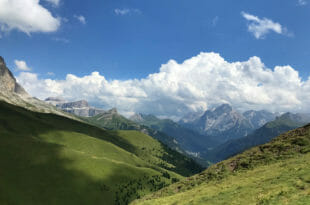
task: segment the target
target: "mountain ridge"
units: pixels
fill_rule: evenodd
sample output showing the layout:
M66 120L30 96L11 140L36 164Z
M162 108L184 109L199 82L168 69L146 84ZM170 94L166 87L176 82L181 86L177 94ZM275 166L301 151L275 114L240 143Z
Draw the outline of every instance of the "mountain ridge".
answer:
M252 133L244 137L230 140L218 146L211 150L205 151L207 152L202 153L202 156L210 161L214 162L218 162L226 159L229 157L233 156L253 147L263 144L267 143L275 137L287 131L292 130L310 123L310 114L300 114L286 113L282 115L275 118L276 119L267 123L260 128L256 130Z
M231 139L243 137L247 135L267 122L273 120L276 116L276 114L273 114L267 111L256 111L252 110L241 113L235 110L228 104L223 104L210 110L206 110L202 115L196 115L196 118L192 117L190 120L182 119L178 122L182 125L190 129L197 131L201 134L213 136L218 138L222 143Z
M84 117L91 117L101 113L107 112L105 110L98 108L90 106L88 102L85 100L80 100L76 101L68 102L63 99L55 97L49 97L45 99L45 102L51 104L55 106L59 109L65 112L79 116Z

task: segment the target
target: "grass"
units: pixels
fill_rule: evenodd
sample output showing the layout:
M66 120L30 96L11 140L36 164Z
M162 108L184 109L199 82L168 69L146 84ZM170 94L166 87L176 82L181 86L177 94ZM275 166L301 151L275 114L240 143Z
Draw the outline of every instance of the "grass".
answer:
M141 203L146 205L181 204L232 204L310 204L310 171L309 173L310 167L309 163L310 159L310 154L302 155L302 156L273 164L272 168L268 165L264 165L252 170L239 172L220 181L214 180L208 183L203 183L185 192L153 200L145 201Z
M255 147L236 156L212 166L200 174L187 178L160 190L132 203L133 204L218 204L310 204L310 125L286 133L279 136L267 144Z
M193 172L187 168L181 168L180 165L168 160L163 156L171 154L163 149L159 142L148 136L136 131L106 131L96 127L56 115L32 112L0 101L0 204L7 205L26 204L127 204L133 200L164 187L183 178L181 174ZM142 146L155 151L148 153L143 153Z

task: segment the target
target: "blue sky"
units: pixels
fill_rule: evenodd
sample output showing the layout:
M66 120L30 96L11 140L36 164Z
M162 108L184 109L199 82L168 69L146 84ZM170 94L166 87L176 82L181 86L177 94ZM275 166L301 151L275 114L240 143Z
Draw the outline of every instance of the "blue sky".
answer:
M251 56L258 56L267 67L272 69L277 65L282 66L289 65L297 71L303 80L307 80L310 75L310 3L306 0L207 0L155 0L142 1L138 0L111 0L93 1L71 0L40 0L39 5L47 10L58 21L59 25L54 22L50 22L53 31L47 31L38 25L37 30L23 29L7 25L17 23L10 21L0 12L0 25L6 25L6 29L1 29L0 48L0 54L6 59L7 63L17 77L19 73L15 60L24 61L30 69L28 71L36 74L39 79L51 79L64 80L69 73L79 77L90 75L93 71L97 71L108 80L117 80L144 79L150 74L159 72L161 65L173 59L180 63L197 55L201 52L212 52L219 53L227 62L248 61ZM256 36L254 31L249 31L249 26L254 23L254 26L265 19L269 21L271 28L263 31ZM276 25L281 25L281 31L276 31ZM33 3L38 4L35 0L26 0ZM22 0L12 0L18 4ZM246 19L245 14L251 16ZM256 17L259 21L252 21Z
M29 36L22 32L14 30L2 37L0 52L7 60L9 65L14 68L13 59L23 59L38 73L42 75L48 72L54 72L58 78L62 78L68 73L73 73L79 76L87 74L94 70L102 72L107 78L116 79L141 78L158 71L161 64L165 63L170 59L174 59L180 62L203 51L207 52L211 51L218 52L229 61L236 61L245 60L252 56L259 56L269 68L275 65L290 65L297 69L303 77L309 76L310 61L308 59L310 55L310 5L300 6L297 0L269 0L247 1L220 0L212 1L200 0L190 1L186 0L152 1L131 0L117 1L113 0L97 1L61 0L58 8L41 0L42 5L49 9L53 15L68 19L68 22L64 22L56 32L50 33L33 33ZM295 36L291 37L271 33L263 39L258 40L247 31L247 22L241 15L242 11L261 17L266 17L286 27ZM114 9L130 9L130 13L123 15L117 15ZM73 15L83 15L87 22L83 25L75 19ZM60 40L69 41L66 43Z

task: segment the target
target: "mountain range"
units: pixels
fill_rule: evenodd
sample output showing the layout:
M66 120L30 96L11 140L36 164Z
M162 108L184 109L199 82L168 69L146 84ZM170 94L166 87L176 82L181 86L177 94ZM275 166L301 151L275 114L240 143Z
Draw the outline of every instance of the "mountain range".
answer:
M230 105L226 104L221 105L211 110L207 110L202 116L194 112L182 119L178 123L168 119L160 119L153 115L147 114L135 114L128 119L119 114L115 108L107 111L97 108L89 106L88 102L84 100L73 102L68 102L60 98L55 98L49 97L45 101L54 105L61 110L83 117L82 120L102 128L112 130L136 130L151 136L167 145L172 149L176 150L181 153L191 156L203 166L208 166L210 162L218 162L254 146L266 143L279 134L298 127L310 122L307 114L285 114L280 117L276 117L280 113L272 113L264 110L258 111L251 110L240 113L233 109ZM208 127L207 131L199 133L199 129L190 126L199 123L204 124ZM221 138L228 133L233 133L233 139L230 134L227 139ZM212 134L213 136L205 134L206 132Z
M223 143L229 140L238 138L246 136L266 123L275 119L277 114L271 113L267 111L256 111L252 110L241 113L235 110L228 104L223 104L213 109L205 111L202 116L192 114L190 118L184 118L179 121L179 124L183 126L196 131L203 135L215 136L217 140Z
M46 102L55 106L61 110L78 116L87 117L91 117L105 112L105 110L89 106L88 102L86 100L82 100L73 102L67 102L63 99L55 97L48 97L50 98L46 98L45 101Z
M226 103L200 114L192 112L178 122L167 119L161 119L149 114L135 114L128 119L118 113L116 108L105 110L92 107L84 100L69 103L63 99L50 97L44 101L31 97L18 83L0 56L0 160L2 168L0 174L0 204L113 204L117 205L130 204L272 204L310 204L310 165L310 114L272 113L265 111L252 111L239 112ZM200 165L209 165L207 169ZM216 164L210 166L208 161Z
M270 141L275 137L290 130L297 128L310 123L310 114L299 114L285 113L274 120L265 124L260 128L256 130L252 133L244 137L230 140L218 146L211 150L206 150L202 155L203 158L214 163L215 162L219 162L244 151L252 147L259 145L264 144Z
M72 102L68 102L60 98L55 98L49 97L45 101L56 106L57 108L69 113L80 116L82 120L102 128L112 130L136 130L146 134L160 141L172 149L184 154L190 156L203 166L209 166L210 162L212 163L224 160L245 150L254 146L266 143L278 135L282 133L306 124L310 122L310 117L306 114L298 114L286 113L278 117L279 113L272 113L264 110L258 111L251 110L241 113L233 109L230 105L226 104L221 105L213 109L205 111L202 115L193 112L182 119L177 123L169 119L160 119L153 115L147 114L135 114L128 119L118 113L116 108L106 111L105 110L89 106L88 102L83 100ZM205 131L199 128L199 124L205 126ZM207 134L214 134L212 136Z

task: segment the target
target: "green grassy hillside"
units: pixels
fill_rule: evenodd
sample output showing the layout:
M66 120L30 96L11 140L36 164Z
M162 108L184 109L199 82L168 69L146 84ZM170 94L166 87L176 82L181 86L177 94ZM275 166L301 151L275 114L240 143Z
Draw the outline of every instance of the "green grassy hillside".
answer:
M199 171L200 166L190 167L192 162L173 151L168 149L159 142L148 136L135 131L106 131L96 127L56 115L50 114L35 113L0 101L0 162L1 166L0 173L0 204L127 204L132 200L159 189L167 185L182 179L182 175L188 175ZM174 161L174 157L178 158L178 162Z
M140 200L135 201L132 204L206 204L299 204L310 204L310 125L286 133L279 136L269 143L253 148L241 154L212 166L205 171L199 174L181 181L152 194Z

